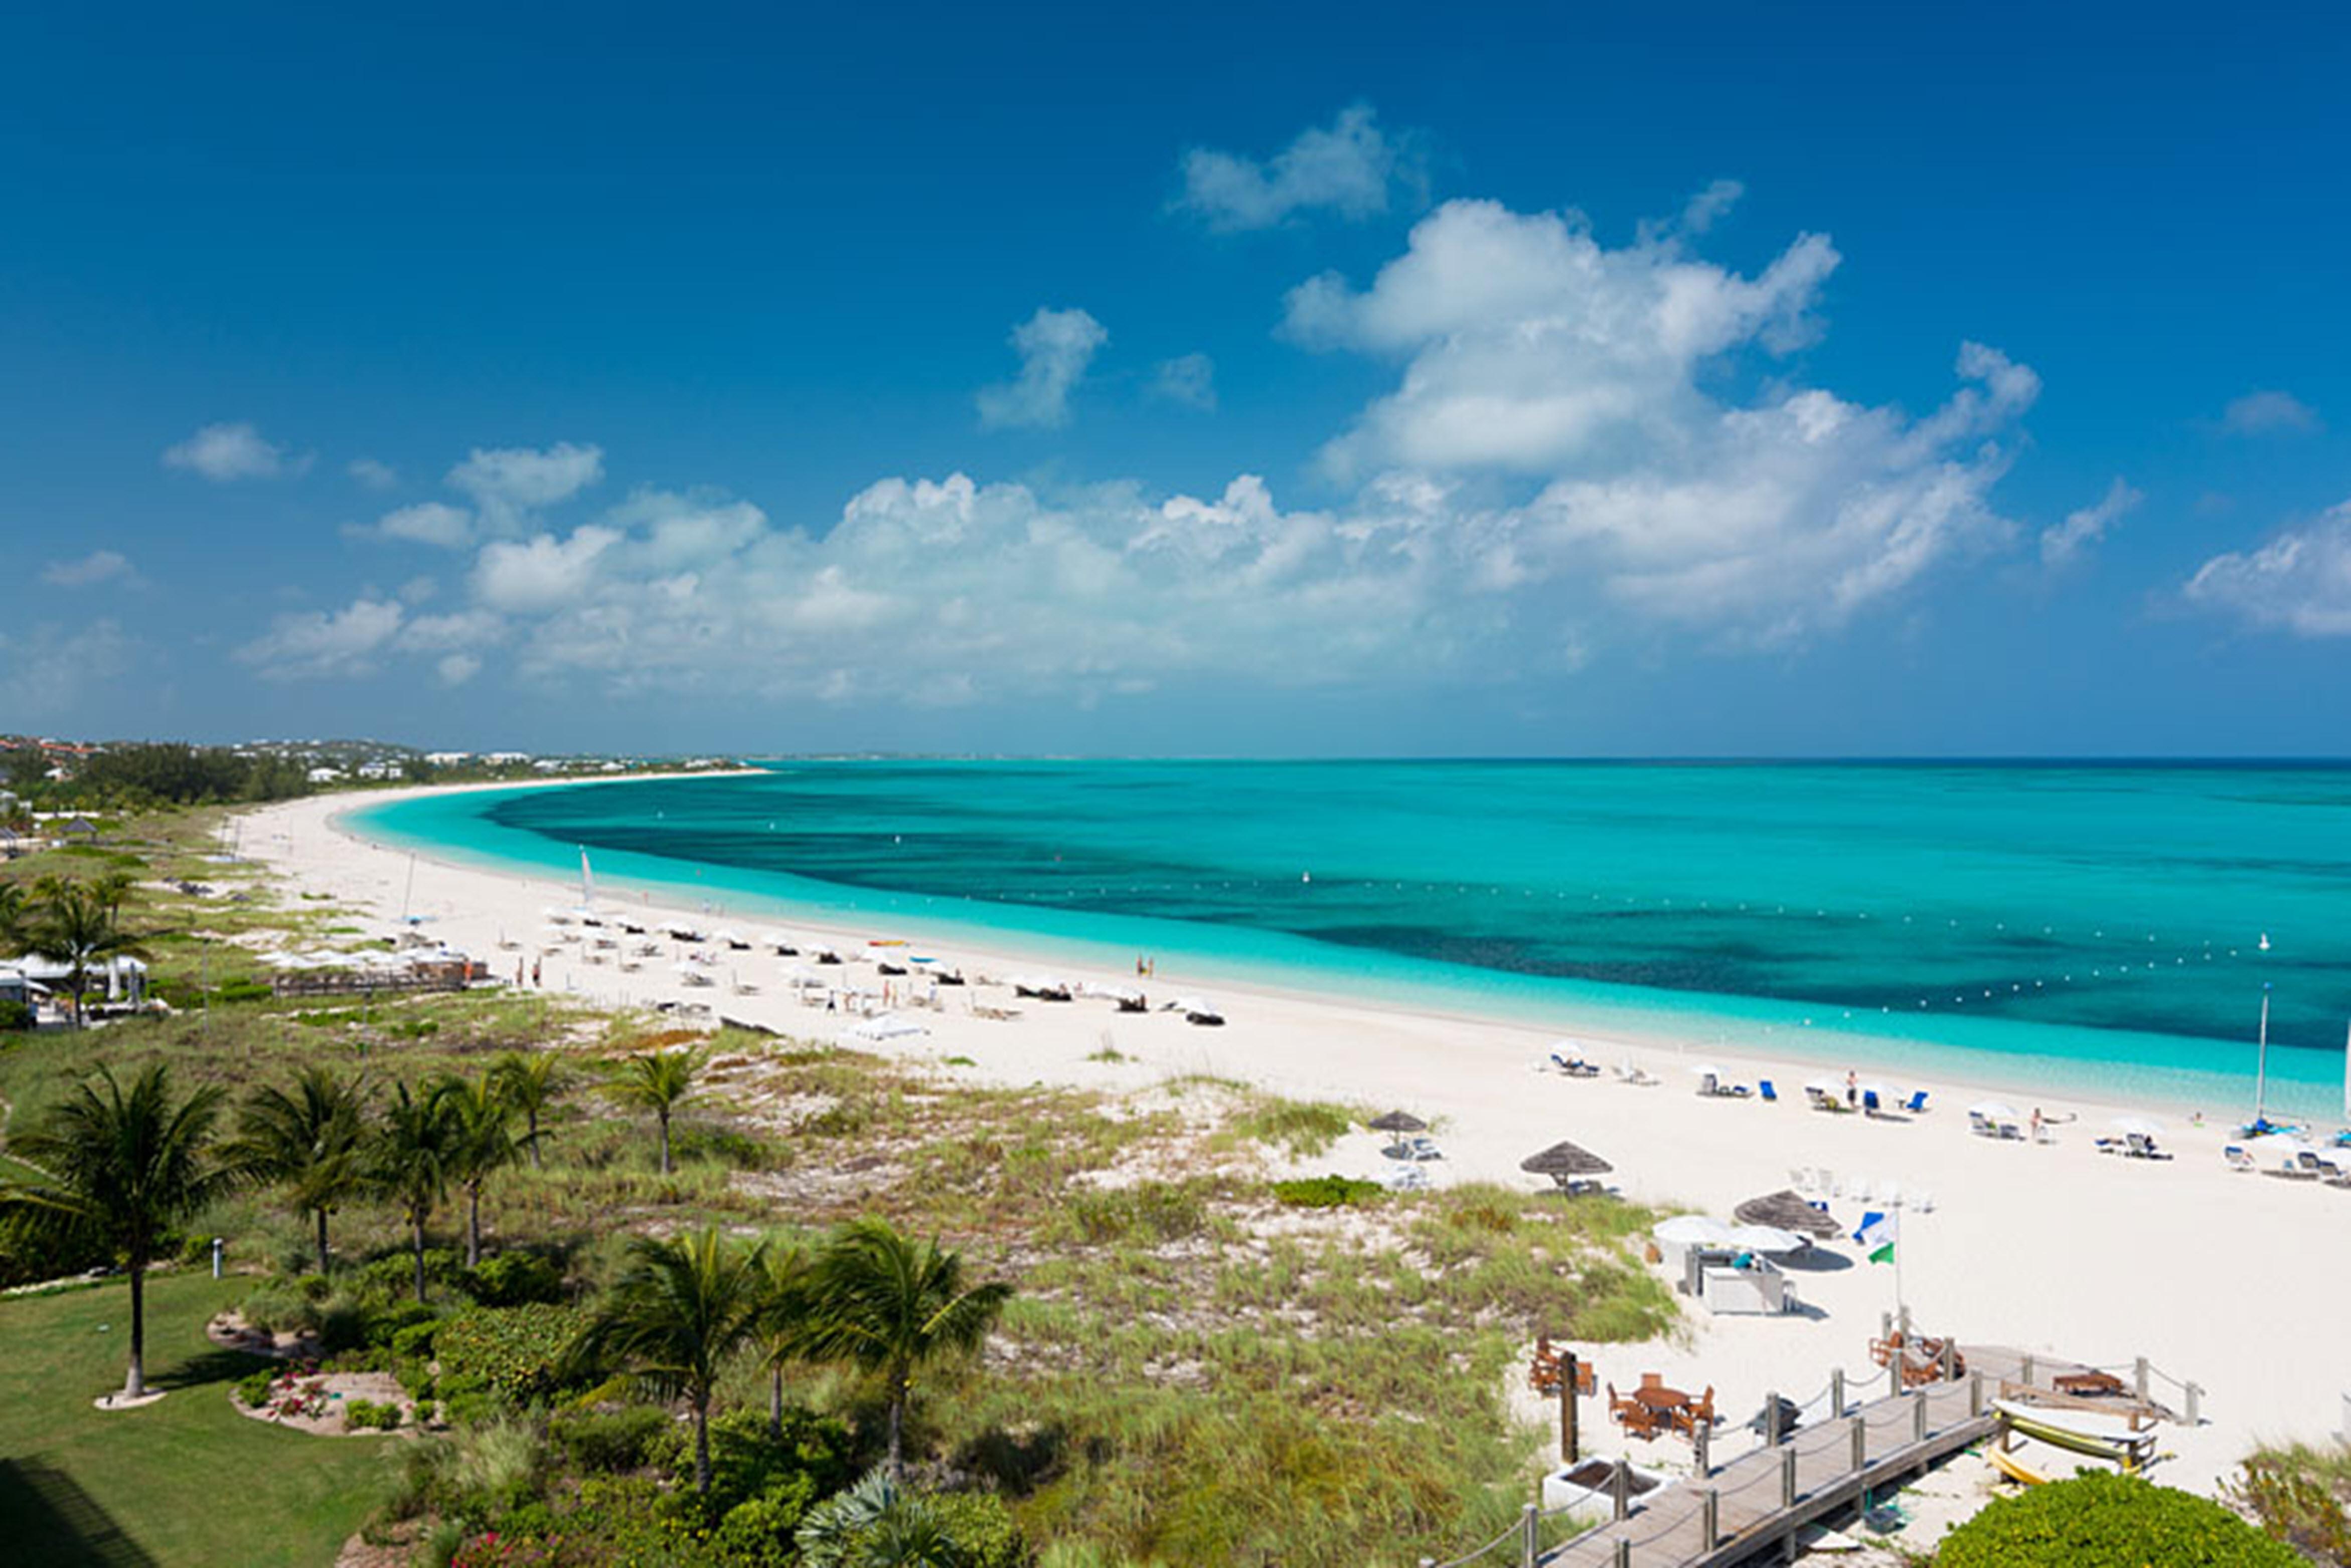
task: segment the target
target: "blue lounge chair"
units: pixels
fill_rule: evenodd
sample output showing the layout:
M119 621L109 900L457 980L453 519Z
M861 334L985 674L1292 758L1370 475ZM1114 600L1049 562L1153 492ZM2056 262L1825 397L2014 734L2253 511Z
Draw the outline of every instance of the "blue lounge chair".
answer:
M1924 1090L1915 1091L1908 1101L1904 1104L1903 1109L1912 1114L1921 1113L1926 1108L1929 1092Z
M1764 1102L1777 1103L1778 1098L1772 1080L1759 1080L1760 1095Z
M1865 1091L1863 1096L1863 1108L1865 1114L1876 1116L1881 1108L1879 1095L1874 1091Z

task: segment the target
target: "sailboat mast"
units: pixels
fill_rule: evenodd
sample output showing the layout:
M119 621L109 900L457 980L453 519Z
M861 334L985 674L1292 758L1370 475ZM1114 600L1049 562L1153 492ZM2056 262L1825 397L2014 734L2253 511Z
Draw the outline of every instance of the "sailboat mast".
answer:
M2270 984L2264 981L2262 992L2259 1034L2259 1053L2257 1059L2257 1092L2255 1124L2265 1124L2265 1088L2267 1023L2270 1003Z

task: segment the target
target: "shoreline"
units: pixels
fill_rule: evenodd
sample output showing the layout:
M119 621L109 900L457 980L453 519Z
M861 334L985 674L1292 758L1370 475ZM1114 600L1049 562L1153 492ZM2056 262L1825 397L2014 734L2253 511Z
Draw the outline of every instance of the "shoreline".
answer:
M1626 1197L1715 1214L1826 1167L1842 1186L1934 1194L1933 1210L1904 1213L1907 1301L1923 1330L2098 1364L2140 1356L2205 1388L2206 1426L2166 1438L2179 1457L2157 1479L2209 1488L2258 1439L2316 1437L2335 1429L2351 1377L2351 1349L2330 1307L2351 1287L2351 1258L2309 1240L2346 1218L2351 1192L2230 1172L2219 1157L2223 1128L2173 1126L2161 1141L2177 1157L2158 1165L2096 1154L2091 1140L2142 1102L2061 1093L2006 1094L2011 1105L2074 1117L2050 1146L1971 1136L1962 1107L1990 1085L1921 1074L1930 1110L1912 1119L1820 1115L1802 1102L1802 1068L1782 1083L1781 1104L1698 1096L1687 1067L1708 1059L1742 1082L1780 1065L1715 1040L1623 1040L1596 1053L1606 1066L1628 1059L1663 1081L1654 1089L1532 1071L1556 1032L1522 1022L1192 977L1167 964L1147 983L1155 998L1203 988L1226 1007L1228 1028L1196 1030L1169 1013L1118 1014L1099 1000L1042 1005L967 987L942 1010L909 1013L928 1032L883 1043L849 1034L854 1018L802 1006L782 981L799 962L762 953L724 955L757 993L678 985L664 956L632 976L538 942L540 907L575 900L578 885L521 868L503 873L370 840L339 819L413 789L285 802L249 812L246 846L288 883L392 921L413 863L415 904L433 933L500 967L538 953L550 990L611 1006L689 998L731 1018L999 1082L1049 1082L1132 1093L1172 1074L1207 1071L1292 1097L1413 1112L1438 1124L1437 1181L1492 1180L1531 1193L1543 1184L1517 1171L1519 1158L1565 1135L1609 1157ZM1607 1377L1626 1384L1636 1367L1716 1386L1743 1413L1769 1389L1811 1388L1833 1364L1855 1364L1893 1301L1893 1271L1862 1265L1842 1241L1826 1249L1839 1266L1794 1275L1812 1314L1802 1318L1718 1318L1691 1304L1675 1343L1595 1348ZM1082 982L1132 986L1132 973L1022 956L1018 944L940 946L974 977L1042 967ZM1379 1139L1366 1133L1344 1138L1320 1166L1354 1176L1380 1170ZM862 956L875 929L777 918ZM634 892L602 901L714 924L679 901ZM1831 1198L1832 1213L1848 1231L1874 1202ZM1008 1023L966 1011L975 998L1020 1010ZM879 988L872 968L852 963L834 972ZM2278 1378L2288 1344L2302 1349L2294 1378ZM527 947L499 950L500 930Z

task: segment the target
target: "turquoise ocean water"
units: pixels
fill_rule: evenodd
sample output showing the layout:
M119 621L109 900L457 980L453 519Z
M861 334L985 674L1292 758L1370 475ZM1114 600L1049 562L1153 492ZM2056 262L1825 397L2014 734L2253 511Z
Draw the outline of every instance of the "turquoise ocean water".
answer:
M843 761L776 763L758 776L493 791L393 801L350 819L368 836L445 857L574 878L584 844L601 886L640 888L780 921L796 913L919 936L990 938L1117 964L1148 952L1189 972L1577 1028L1710 1040L1789 1061L2157 1099L2226 1115L2250 1111L2262 987L2271 988L2270 1106L2340 1120L2351 967L2351 768L2328 766Z

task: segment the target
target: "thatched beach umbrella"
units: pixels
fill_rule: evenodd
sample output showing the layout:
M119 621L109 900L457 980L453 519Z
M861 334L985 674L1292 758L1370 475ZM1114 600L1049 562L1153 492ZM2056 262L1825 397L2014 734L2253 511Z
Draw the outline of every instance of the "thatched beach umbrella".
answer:
M1574 1182L1611 1172L1614 1167L1609 1162L1572 1142L1562 1141L1523 1160L1520 1167L1528 1173L1548 1176L1562 1189L1569 1189Z
M1741 1224L1763 1226L1824 1239L1835 1238L1842 1229L1834 1220L1812 1206L1792 1190L1783 1190L1744 1201L1734 1209L1732 1218Z
M1366 1124L1371 1129L1400 1134L1416 1134L1427 1131L1428 1124L1414 1115L1400 1110L1388 1113Z

